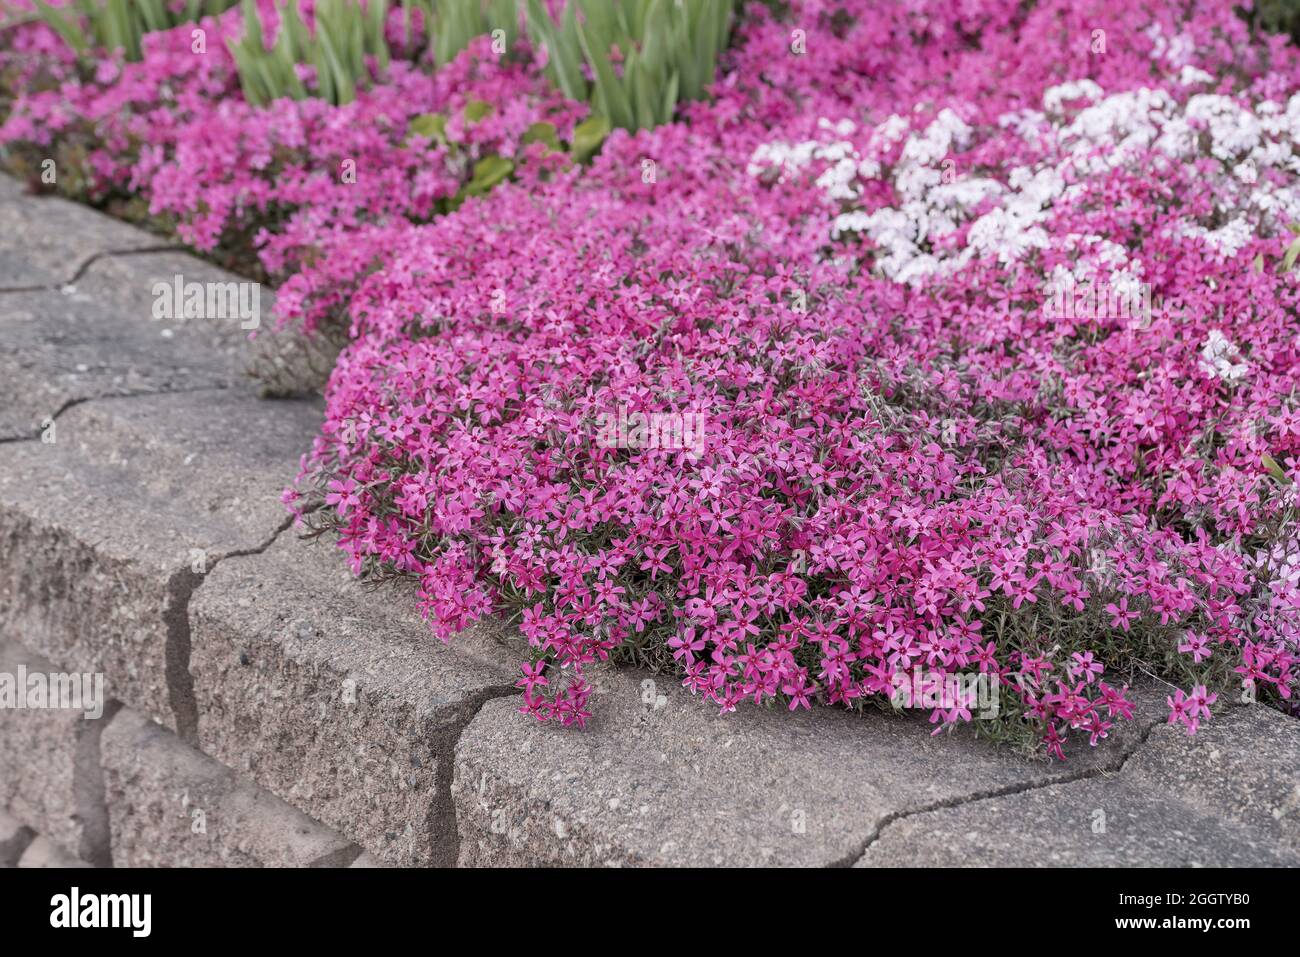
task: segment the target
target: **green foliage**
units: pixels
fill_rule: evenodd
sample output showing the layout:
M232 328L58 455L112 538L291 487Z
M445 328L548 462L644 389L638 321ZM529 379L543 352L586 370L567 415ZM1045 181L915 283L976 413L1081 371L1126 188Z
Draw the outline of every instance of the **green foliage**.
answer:
M472 176L455 196L443 202L439 211L444 213L456 209L469 197L483 195L512 174L515 168L515 160L492 153L474 162ZM418 115L411 120L408 129L408 137L420 137L440 146L446 147L451 154L463 154L464 145L450 140L447 134L448 115L440 113ZM554 125L547 123L535 123L522 140L525 146L539 139L549 144L553 141L558 149L558 139ZM492 104L473 99L463 108L465 122L471 124L482 120L492 112ZM467 156L463 162L471 161ZM549 135L544 128L549 127Z
M206 17L219 14L230 8L238 0L186 0L179 10L173 9L177 4L163 0L78 0L61 7L54 7L44 0L36 0L36 16L50 27L80 56L85 56L98 49L123 50L128 60L139 61L142 55L141 40L145 33L168 29Z
M417 0L416 5L423 11L429 42L437 66L442 67L467 47L472 40L479 36L501 31L500 38L503 42L500 52L504 54L512 48L518 36L519 13L516 0Z
M1296 238L1289 244L1284 253L1282 262L1279 268L1279 272L1284 273L1290 272L1295 266L1298 258L1300 258L1300 226L1291 225L1290 230Z
M615 126L633 130L671 121L678 101L700 99L714 76L718 54L727 45L734 0L570 0L557 23L540 0L526 0L528 29L535 44L544 45L549 54L548 73L564 93L572 99L591 101L595 110ZM584 76L584 64L593 78L590 84Z
M449 116L442 113L417 115L408 124L408 139L421 138L446 149L465 166L472 162L472 175L456 195L442 202L438 212L443 213L456 209L468 198L485 194L514 173L516 166L515 158L493 154L473 160L463 145L450 139L447 133ZM566 153L573 162L584 162L594 154L611 130L608 120L604 116L594 115L575 127L572 142L565 145L553 123L542 121L532 124L521 139L521 146L525 148L535 143L543 143L549 152ZM465 105L463 115L465 122L471 124L482 120L492 112L493 107L486 102L474 100Z
M316 68L317 87L313 94L338 105L352 101L358 88L370 80L365 56L373 56L381 69L387 66L391 56L383 31L390 10L397 6L390 0L317 0L313 28L308 28L300 13L298 0L287 0L277 6L283 26L271 47L266 47L265 32L255 2L243 0L244 36L231 47L247 100L260 105L282 97L299 99L309 95L294 69L297 64L310 64ZM503 54L512 46L517 34L518 17L514 0L400 0L408 39L411 35L415 12L420 11L436 64L440 67L460 53L475 37L499 30Z
M569 98L592 102L594 111L616 127L637 130L672 120L678 102L701 98L716 69L717 57L728 41L735 0L569 0L557 22L540 0L317 0L313 26L305 23L297 0L280 0L277 7L282 25L270 47L256 2L242 0L244 34L230 45L246 99L259 106L283 97L299 99L313 94L338 105L349 102L369 79L367 56L384 69L391 58L383 30L390 10L400 2L409 39L416 10L425 26L426 41L437 67L448 63L479 35L492 34L496 51L503 56L514 47L521 21L525 20L534 44L549 51L548 75ZM240 0L186 0L178 11L173 0L75 0L61 8L36 0L36 13L81 56L97 49L122 49L130 60L140 59L142 34L223 12ZM315 67L316 89L309 91L296 73L301 63ZM576 152L588 157L604 138L602 133L588 152L585 146Z
M317 0L313 28L308 28L300 12L298 0L290 0L276 7L282 22L274 44L267 48L263 25L254 0L243 0L244 36L237 42L229 42L246 100L259 106L282 97L301 99L309 94L294 68L301 63L316 67L316 95L338 105L353 100L357 87L370 80L365 57L373 56L381 68L388 66L390 53L383 32L390 5L388 0L371 0L363 5L352 0Z
M598 114L575 126L572 152L576 161L584 162L597 151L611 130L610 121L605 117Z
M1258 28L1271 32L1289 34L1294 41L1300 42L1300 0L1256 0L1250 12L1238 7L1238 11L1254 28Z

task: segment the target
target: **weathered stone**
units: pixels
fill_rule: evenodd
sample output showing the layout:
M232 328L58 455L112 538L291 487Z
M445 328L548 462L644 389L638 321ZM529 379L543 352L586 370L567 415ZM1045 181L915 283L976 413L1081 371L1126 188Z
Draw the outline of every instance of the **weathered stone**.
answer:
M87 207L56 197L17 196L11 189L0 206L0 291L58 285L71 281L80 269L93 257L111 252L161 247L165 241ZM3 177L12 186L13 180Z
M23 183L17 178L4 174L0 174L0 204L12 203L26 200L32 198L28 193Z
M65 869L70 868L89 868L93 866L68 853L43 836L37 836L30 843L17 863L17 867L30 869L45 868Z
M107 800L111 818L113 862L118 867L271 866L346 866L360 854L360 848L271 795L239 778L234 772L184 744L175 735L130 709L119 712L104 733L102 754Z
M11 868L16 866L18 861L34 837L32 829L3 811L0 811L0 868Z
M827 865L852 863L875 830L900 814L943 803L1056 780L1082 769L1118 766L1151 717L1119 731L1093 751L1078 755L1070 767L1024 758L964 733L931 737L923 719L875 714L858 715L828 708L788 714L748 706L724 717L669 678L653 679L625 671L604 670L597 680L587 730L567 729L518 715L518 698L489 702L465 731L457 748L453 791L461 832L460 865Z
M858 866L1230 866L1293 865L1300 863L1300 723L1266 707L1239 708L1212 720L1190 738L1179 727L1159 726L1117 774L1097 776L914 815L889 823L862 856Z
M104 865L108 864L108 824L103 802L99 755L99 735L113 709L108 701L101 700L95 708L90 701L82 701L80 710L56 707L0 708L0 806L4 806L23 823L85 860ZM47 676L59 671L52 663L11 642L0 641L0 674L17 677L21 674Z
M55 443L20 442L4 445L5 467L0 473L0 630L68 670L104 672L108 696L124 701L191 738L196 720L188 675L189 631L186 607L191 591L223 556L264 546L286 522L278 493L292 480L300 453L307 448L319 422L318 406L308 402L263 402L224 390L97 401L76 406L60 417Z
M195 594L191 607L194 691L198 707L200 748L312 816L348 836L388 864L447 864L455 861L456 831L448 790L454 741L485 699L512 692L517 652L500 647L491 627L473 627L445 646L432 637L409 593L395 586L376 592L354 580L340 551L323 542L307 542L285 534L266 552L221 562Z
M1196 811L1215 818L1233 820L1259 831L1294 857L1300 857L1300 722L1266 706L1237 707L1201 726L1195 735L1188 735L1180 727L1161 725L1125 767L1124 775L1130 775L1153 793L1167 794Z
M37 436L60 411L72 403L102 397L232 386L241 381L251 347L237 319L153 319L153 287L156 282L172 283L175 274L196 282L229 282L237 278L191 257L176 253L153 253L98 258L74 284L54 289L0 294L0 439ZM260 306L269 318L272 297L267 292Z

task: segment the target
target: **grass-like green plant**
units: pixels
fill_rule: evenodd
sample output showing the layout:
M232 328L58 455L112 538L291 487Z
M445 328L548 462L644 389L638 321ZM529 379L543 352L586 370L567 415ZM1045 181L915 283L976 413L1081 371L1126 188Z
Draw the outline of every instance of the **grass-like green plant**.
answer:
M441 68L478 36L492 33L502 55L513 48L521 21L525 21L533 43L548 50L548 75L568 97L591 102L594 112L616 127L643 129L671 120L680 101L702 98L730 33L735 0L569 0L557 21L540 0L318 0L310 28L299 10L299 0L283 0L277 5L281 26L271 46L255 1L242 0L243 36L229 45L248 101L261 105L283 97L300 99L312 94L337 104L348 103L370 78L367 60L371 56L382 70L391 60L384 27L390 11L400 2L410 40L415 12L419 10L434 63ZM141 58L141 35L223 12L240 0L188 0L179 8L168 0L75 0L60 8L38 0L31 18L43 20L81 56L97 49L122 49L130 60ZM295 69L302 63L315 67L317 87L309 92Z
M37 0L33 19L44 21L82 58L97 49L123 51L127 59L137 61L142 58L142 38L145 33L163 30L225 12L238 0L186 0L181 7L166 0L78 0L61 7L52 6L45 0Z
M300 13L298 0L287 0L277 6L282 25L272 46L266 46L264 28L255 2L243 0L244 34L238 42L230 44L247 100L260 105L282 97L301 99L309 94L294 69L299 64L310 64L316 68L317 87L313 94L337 104L351 102L358 87L369 81L366 56L373 56L382 70L390 62L390 53L383 30L389 13L396 5L388 0L317 0L313 27L308 27ZM437 66L442 66L465 48L474 37L502 30L503 52L513 46L519 18L515 0L401 0L407 38L411 37L415 10L420 12Z
M678 102L702 98L716 68L717 58L729 39L734 0L569 0L557 21L540 0L401 0L409 35L414 11L420 11L436 66L445 65L479 35L493 34L503 55L513 47L520 21L525 19L532 41L548 51L548 72L553 82L570 98L586 101L613 126L638 130L672 120ZM387 0L318 0L315 29L308 29L298 11L297 0L289 0L279 9L284 24L273 46L267 48L262 24L253 0L244 0L245 35L231 46L247 98L254 103L308 95L294 68L300 62L316 66L319 96L336 103L349 102L368 77L364 56L373 55L382 68L390 58L382 29L392 4Z
M416 4L423 12L429 40L437 66L441 67L466 48L474 38L500 30L503 43L503 52L511 49L517 37L520 17L517 0L416 0Z
M678 101L700 99L714 76L718 55L728 43L734 0L570 0L557 22L540 0L527 0L527 24L534 43L545 46L549 54L548 72L569 98L591 101L595 110L617 127L629 129L647 128L672 120ZM593 80L587 81L583 66L587 67Z
M1293 41L1300 42L1300 0L1256 0L1250 10L1238 6L1237 12L1250 23L1252 27L1276 33L1289 34Z
M390 5L388 0L371 0L363 5L353 0L320 0L315 4L313 28L308 27L301 14L297 0L290 0L278 6L280 25L274 44L267 48L262 21L254 0L243 0L244 35L229 44L247 101L260 106L282 97L301 99L309 94L296 71L297 64L310 64L316 68L317 96L336 104L349 103L355 96L357 87L369 79L366 56L374 56L381 68L388 65L390 54L383 32Z

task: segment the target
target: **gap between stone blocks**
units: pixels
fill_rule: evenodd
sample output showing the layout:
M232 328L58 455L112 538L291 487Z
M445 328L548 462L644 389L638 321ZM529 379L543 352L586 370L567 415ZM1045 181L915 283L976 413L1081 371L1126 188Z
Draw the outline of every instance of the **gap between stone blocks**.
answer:
M182 741L198 749L198 711L190 665L192 654L192 628L190 618L190 607L194 593L217 565L228 559L262 554L296 521L294 515L288 515L266 540L253 547L226 552L205 563L202 573L189 568L179 569L169 577L163 619L166 630L165 659L166 683L177 734Z

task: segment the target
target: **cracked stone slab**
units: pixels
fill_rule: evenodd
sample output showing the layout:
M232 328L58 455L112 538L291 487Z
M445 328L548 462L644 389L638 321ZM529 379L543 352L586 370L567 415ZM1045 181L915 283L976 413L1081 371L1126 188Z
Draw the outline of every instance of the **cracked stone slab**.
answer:
M33 830L0 809L0 868L11 868L16 866L19 859L34 837Z
M963 733L930 737L930 725L921 718L820 708L792 713L748 706L724 717L669 677L653 679L629 671L606 670L595 681L587 730L565 728L517 714L521 698L489 702L465 731L457 747L453 793L461 829L460 865L826 866L853 863L871 834L897 814L1011 787L1048 783L1090 768L1118 766L1153 718L1132 722L1091 751L1080 751L1069 766L1028 758Z
M183 743L172 733L127 708L116 715L104 733L102 755L107 803L112 823L112 861L117 867L284 867L345 866L357 859L361 849L272 795L239 778L233 771Z
M0 472L0 627L6 635L68 670L104 672L107 694L190 736L195 719L188 684L189 631L185 608L190 592L221 556L263 547L285 523L286 514L278 498L319 426L319 405L311 402L264 402L226 390L101 400L76 406L59 418L53 444L32 440L4 445L5 467Z
M243 380L251 346L237 319L153 319L154 284L173 284L178 274L186 282L237 282L238 278L188 255L166 252L114 256L97 259L73 284L37 291L0 293L0 439L36 436L59 410L73 402L102 397L232 386ZM261 315L269 318L273 296L264 289L259 302Z
M891 823L865 853L857 866L1295 866L1300 863L1300 722L1263 706L1235 709L1204 724L1194 737L1175 727L1160 725L1117 774L1093 777L920 814Z
M194 596L191 606L192 670L200 748L316 819L346 834L385 864L452 864L456 856L456 830L449 794L453 748L460 731L489 697L513 694L518 650L502 647L498 625L482 623L442 645L420 618L413 595L403 587L366 588L350 574L344 554L324 541L306 541L287 532L263 553L221 561Z
M99 717L90 716L91 702L78 709L54 707L0 709L0 805L29 827L87 860L105 864L108 844L107 820L103 813L98 760L99 736L112 711L107 701L100 701ZM15 680L21 675L52 675L59 671L50 662L14 643L0 639L0 673Z
M166 241L85 206L54 196L15 195L13 188L17 183L11 177L0 175L7 187L4 203L0 203L0 292L10 289L60 285L68 281L89 258L109 252L164 246Z

